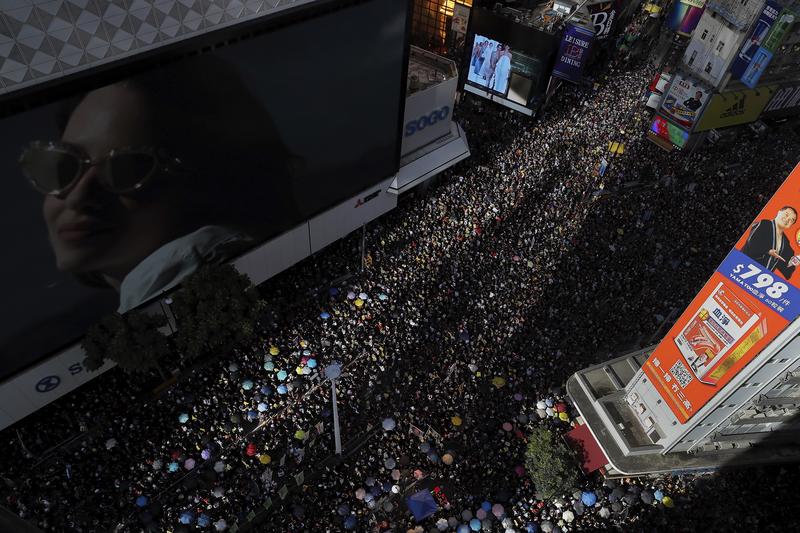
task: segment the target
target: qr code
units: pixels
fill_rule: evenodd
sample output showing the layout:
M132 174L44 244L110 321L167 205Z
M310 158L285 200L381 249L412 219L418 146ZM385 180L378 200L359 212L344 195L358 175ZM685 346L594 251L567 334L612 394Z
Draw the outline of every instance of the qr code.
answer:
M692 380L692 376L682 361L678 360L670 369L670 373L674 376L677 381L682 389L686 387Z

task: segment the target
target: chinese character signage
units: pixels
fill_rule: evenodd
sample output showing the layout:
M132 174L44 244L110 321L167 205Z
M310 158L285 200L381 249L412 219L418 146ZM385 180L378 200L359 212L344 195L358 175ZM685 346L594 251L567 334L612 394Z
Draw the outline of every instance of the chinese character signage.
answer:
M577 83L581 82L583 78L583 71L592 42L594 38L594 32L588 29L572 25L568 25L563 36L559 51L557 60L551 75Z
M686 422L788 326L800 313L800 274L794 275L800 264L800 225L797 220L800 209L800 165L798 165L746 231L645 363L643 370L680 422Z

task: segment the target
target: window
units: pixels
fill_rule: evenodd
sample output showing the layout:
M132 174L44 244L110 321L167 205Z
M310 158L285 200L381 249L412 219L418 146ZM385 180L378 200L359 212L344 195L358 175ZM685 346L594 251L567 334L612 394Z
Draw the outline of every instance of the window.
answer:
M719 41L716 48L716 51L721 53L723 49L725 44L723 41Z
M701 36L701 40L705 40L708 35L709 32L708 29L705 29L702 34Z
M689 60L688 63L689 66L692 66L693 63L698 54L698 51L693 51Z

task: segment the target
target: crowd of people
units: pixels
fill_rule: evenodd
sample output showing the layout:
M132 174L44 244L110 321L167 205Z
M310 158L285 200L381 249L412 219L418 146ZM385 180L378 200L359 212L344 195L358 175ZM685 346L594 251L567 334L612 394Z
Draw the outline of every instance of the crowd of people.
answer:
M359 270L358 238L346 238L261 287L268 308L258 342L198 369L155 398L141 398L139 381L115 369L3 432L3 456L0 463L2 505L46 531L222 531L252 521L267 531L463 531L465 527L494 531L635 530L665 524L697 484L690 475L613 482L584 476L573 491L545 500L525 471L526 436L533 427L545 426L560 435L573 427L575 415L560 388L572 372L628 349L647 345L672 310L681 310L799 158L800 139L778 129L748 141L746 150L729 147L724 158L708 148L677 156L648 143L643 134L649 115L641 104L643 89L656 72L650 63L623 66L612 62L592 87L562 86L551 107L535 120L469 97L459 106L457 119L468 134L472 156L368 228L368 269ZM336 361L343 369L336 388L344 454L334 456L333 409L323 370ZM434 516L418 524L405 507L405 495L429 488L439 507ZM625 143L625 154L613 157L606 151L610 140ZM754 513L748 526L768 524L769 515ZM596 170L602 156L612 161L603 176Z

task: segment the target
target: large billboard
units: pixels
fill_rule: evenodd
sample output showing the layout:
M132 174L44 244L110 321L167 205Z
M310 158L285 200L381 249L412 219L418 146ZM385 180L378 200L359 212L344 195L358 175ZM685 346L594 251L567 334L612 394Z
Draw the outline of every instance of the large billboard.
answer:
M3 299L0 311L0 379L76 342L93 322L110 311L132 309L172 288L202 263L228 261L398 172L405 81L407 2L372 0L280 27L198 55L167 61L128 77L105 75L102 87L87 77L79 90L53 102L0 119L0 192L5 201L0 220L9 231L6 258L0 265ZM182 51L191 52L202 46L187 40Z
M668 91L665 95L661 107L661 113L681 127L687 130L691 130L709 99L710 91L698 80L683 74L676 73Z
M715 94L711 99L694 131L704 131L749 123L757 120L762 111L771 98L776 89L776 86L760 87L758 91L751 89L739 91Z
M679 34L685 36L691 35L698 24L701 18L705 8L705 1L698 2L694 0L681 0L674 3L666 22L669 28Z
M599 41L604 41L608 39L612 32L617 12L617 0L611 0L609 1L603 1L593 4L587 6L589 12L591 16L591 20L595 30L595 38Z
M800 284L794 276L800 261L800 225L796 222L800 211L800 165L798 165L762 210L645 363L643 370L680 422L686 422L705 405L764 348L784 330L800 313Z
M795 20L795 16L793 12L787 9L783 9L765 37L762 44L754 55L750 64L741 78L742 83L751 88L755 88L761 77L765 72L780 45L788 30L793 24Z
M583 71L585 67L591 45L594 39L594 32L589 29L574 25L568 24L563 36L559 51L556 57L556 63L552 71L552 75L572 82L579 83L583 80Z
M777 19L781 8L780 4L774 0L767 0L762 11L748 36L743 43L737 56L731 66L730 70L733 78L737 79L741 79L754 60L772 26Z
M769 102L765 107L763 111L763 115L769 118L780 118L795 115L800 113L800 80L781 87L777 89Z
M545 90L550 66L559 44L557 36L484 9L475 8L472 13L469 34L466 39L465 55L461 76L466 90L528 114L535 108Z

